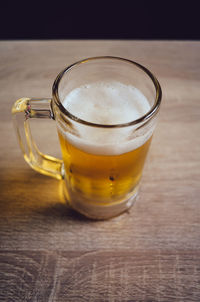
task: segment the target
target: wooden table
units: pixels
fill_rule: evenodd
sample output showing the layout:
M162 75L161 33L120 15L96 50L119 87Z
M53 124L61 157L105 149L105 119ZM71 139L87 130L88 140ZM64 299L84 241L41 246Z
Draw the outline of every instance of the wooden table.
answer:
M150 41L4 41L0 42L0 133L1 137L0 156L0 301L51 301L55 302L84 301L166 301L200 301L200 82L200 42ZM163 91L163 103L160 117L144 172L139 200L129 212L110 220L96 222L85 219L66 208L64 201L60 196L60 182L32 171L24 161L17 144L11 120L11 107L13 102L22 96L41 97L50 96L53 80L62 68L80 59L98 55L109 55L120 56L135 60L148 67L159 78ZM46 120L32 124L33 131L43 152L59 155L59 150L54 122Z

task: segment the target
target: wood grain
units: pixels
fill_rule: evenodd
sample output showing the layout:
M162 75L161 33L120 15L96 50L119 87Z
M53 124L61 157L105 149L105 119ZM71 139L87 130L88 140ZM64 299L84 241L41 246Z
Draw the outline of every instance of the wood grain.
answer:
M200 142L200 84L200 42L180 41L14 41L0 41L0 135L1 139L0 150L0 301L129 301L154 302L183 301L200 301ZM51 95L51 86L58 72L66 66L80 59L97 55L116 55L135 60L148 67L159 78L163 92L163 100L159 123L154 136L144 172L139 200L129 212L110 220L95 222L86 219L67 208L61 195L62 183L37 173L29 168L24 161L17 144L11 120L10 110L14 101L22 96L39 97L47 97ZM60 157L60 152L54 122L45 120L38 123L32 122L33 133L42 151Z
M104 251L99 251L81 252L75 251L71 252L61 251L32 252L28 251L9 251L0 253L1 265L1 272L0 297L1 301L12 301L15 292L15 301L53 301L57 302L72 301L143 301L147 302L154 301L199 301L200 297L200 254L195 251L181 252L172 253L168 252L160 253L160 251L141 251L135 252L123 250L115 251L108 250Z

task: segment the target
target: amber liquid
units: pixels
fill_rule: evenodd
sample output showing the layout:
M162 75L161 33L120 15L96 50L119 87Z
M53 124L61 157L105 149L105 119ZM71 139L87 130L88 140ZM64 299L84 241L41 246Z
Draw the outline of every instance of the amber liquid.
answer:
M66 183L68 188L72 195L91 203L106 205L117 202L119 202L126 196L132 193L139 183L148 149L150 144L151 138L150 138L141 146L133 151L118 155L95 155L81 150L69 143L60 131L58 131L65 168L66 176ZM70 198L70 192L68 197Z

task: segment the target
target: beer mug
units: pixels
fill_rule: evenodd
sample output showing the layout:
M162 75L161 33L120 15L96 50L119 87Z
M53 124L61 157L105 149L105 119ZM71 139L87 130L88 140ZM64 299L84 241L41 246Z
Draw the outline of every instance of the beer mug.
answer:
M161 88L157 79L147 68L133 61L123 58L106 56L89 58L75 63L61 71L55 80L52 90L52 98L45 99L22 98L16 101L12 109L13 118L20 146L24 154L24 158L31 167L41 173L63 181L63 189L66 201L73 209L90 218L99 219L106 219L117 215L129 209L133 204L137 196L145 160L149 148L156 122L161 102ZM33 118L46 118L55 120L62 153L63 160L41 153L38 149L32 137L29 122Z

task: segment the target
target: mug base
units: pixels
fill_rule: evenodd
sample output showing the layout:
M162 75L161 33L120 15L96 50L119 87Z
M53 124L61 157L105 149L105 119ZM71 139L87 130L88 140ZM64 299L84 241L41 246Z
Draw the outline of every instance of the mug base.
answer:
M70 198L69 195L70 195L66 187L65 183L63 183L63 194L66 201L69 206L69 207L90 219L97 220L103 220L115 217L130 209L133 205L137 199L138 193L138 186L134 190L131 195L131 197L129 194L128 198L122 200L118 202L107 204L100 205L96 203L90 203L84 200L84 201L80 199L76 196L76 198Z

